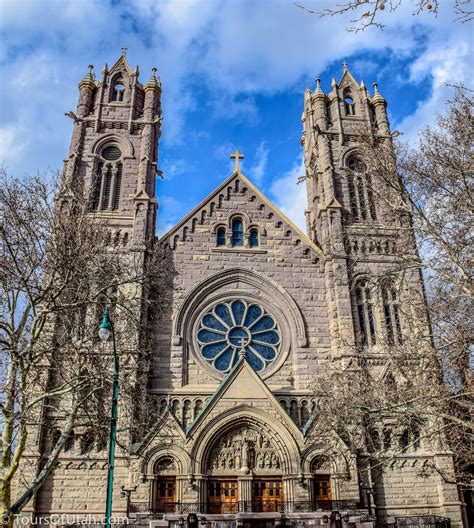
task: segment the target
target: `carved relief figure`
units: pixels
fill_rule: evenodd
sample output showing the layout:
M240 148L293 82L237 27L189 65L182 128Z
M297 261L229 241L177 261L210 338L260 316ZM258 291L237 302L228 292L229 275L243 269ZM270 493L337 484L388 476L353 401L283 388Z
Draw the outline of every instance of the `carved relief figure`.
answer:
M237 470L245 474L252 470L258 469L271 470L276 470L281 468L280 458L271 440L264 432L255 430L247 427L241 427L223 436L211 452L210 463L210 468L214 471L229 469Z

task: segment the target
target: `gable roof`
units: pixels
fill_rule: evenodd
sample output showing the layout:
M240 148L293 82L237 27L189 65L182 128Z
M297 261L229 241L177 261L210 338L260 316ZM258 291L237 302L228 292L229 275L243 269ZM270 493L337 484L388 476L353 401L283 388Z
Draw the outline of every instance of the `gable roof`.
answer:
M235 402L239 400L268 400L272 405L288 429L293 431L294 433L301 432L289 416L284 410L266 384L254 370L245 358L241 358L238 362L224 379L204 406L199 414L194 421L186 431L186 435L188 438L193 435L198 428L221 399L231 400Z
M315 243L302 231L272 202L239 170L235 170L229 177L194 208L177 224L160 239L163 241L169 239L194 216L209 202L216 198L221 192L235 180L238 179L247 185L256 196L267 206L271 209L273 213L286 223L301 239L301 240L321 257L324 255L322 249Z

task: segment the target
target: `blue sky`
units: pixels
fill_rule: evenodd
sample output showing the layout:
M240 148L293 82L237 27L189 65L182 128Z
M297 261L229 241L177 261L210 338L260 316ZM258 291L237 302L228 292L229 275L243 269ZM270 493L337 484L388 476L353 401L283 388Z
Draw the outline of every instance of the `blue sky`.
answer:
M229 175L232 164L228 156L236 147L244 153L243 171L300 226L304 227L305 186L296 186L296 178L302 174L300 141L303 94L307 84L314 88L314 77L321 77L324 90L329 91L332 77L341 78L343 59L358 80L364 79L369 88L375 80L387 101L392 126L404 132L404 138L413 142L421 125L431 124L451 93L448 83L462 82L472 87L472 26L455 23L451 0L442 0L438 18L427 12L414 18L412 2L404 0L396 13L383 12L387 26L383 32L375 28L357 34L345 32L351 17L320 18L296 8L292 0L20 0L0 2L0 74L1 82L0 135L0 160L16 175L60 168L68 149L72 123L63 112L76 109L77 85L91 62L99 75L105 61L110 65L119 57L121 47L128 47L127 58L132 67L139 64L142 82L146 82L154 65L162 79L164 120L159 162L166 179L158 182L159 232L166 231ZM321 9L334 2L323 0L307 0L307 7Z

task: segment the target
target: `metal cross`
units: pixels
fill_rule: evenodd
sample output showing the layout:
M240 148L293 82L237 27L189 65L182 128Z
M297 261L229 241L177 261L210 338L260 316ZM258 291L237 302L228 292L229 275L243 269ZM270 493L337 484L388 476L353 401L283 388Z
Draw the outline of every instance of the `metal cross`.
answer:
M237 150L232 154L231 153L230 158L232 158L235 160L234 171L235 172L236 172L240 171L240 167L239 160L244 158L244 155L242 154Z
M126 51L127 53L128 48L124 47L122 49L121 47L122 56L126 57L124 56L126 56Z

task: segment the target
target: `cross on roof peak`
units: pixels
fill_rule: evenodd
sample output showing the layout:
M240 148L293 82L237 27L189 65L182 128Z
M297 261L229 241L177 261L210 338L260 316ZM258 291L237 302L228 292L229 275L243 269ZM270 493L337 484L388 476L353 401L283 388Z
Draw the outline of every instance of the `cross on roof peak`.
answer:
M235 159L234 172L240 172L240 165L239 161L240 159L244 159L244 155L242 153L241 154L237 148L236 151L230 155L230 158Z

